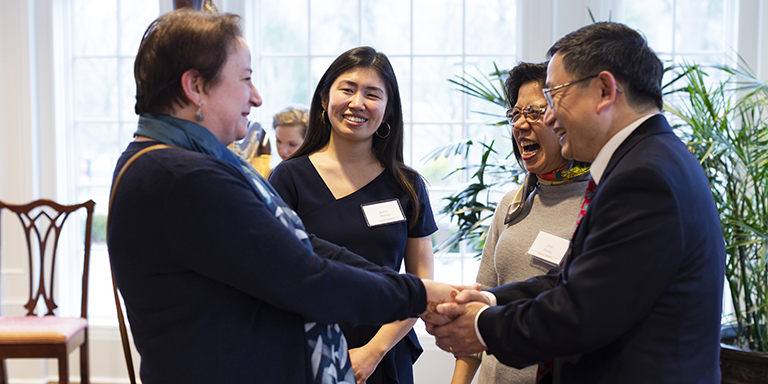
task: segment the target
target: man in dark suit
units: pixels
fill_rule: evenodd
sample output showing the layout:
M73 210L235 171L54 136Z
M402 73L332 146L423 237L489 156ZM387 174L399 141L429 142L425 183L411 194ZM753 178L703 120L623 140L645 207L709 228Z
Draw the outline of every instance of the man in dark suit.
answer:
M507 365L519 367L552 361L551 378L560 383L719 383L719 337L725 256L722 232L708 182L700 166L660 113L663 106L661 88L663 65L639 33L619 23L595 23L568 34L550 49L545 94L548 104L545 120L553 123L566 158L592 163L591 171L596 187L584 215L577 226L562 268L556 268L547 275L484 292L460 292L456 303L439 305L438 312L458 316L454 322L441 326L428 326L439 347L460 356L486 350Z

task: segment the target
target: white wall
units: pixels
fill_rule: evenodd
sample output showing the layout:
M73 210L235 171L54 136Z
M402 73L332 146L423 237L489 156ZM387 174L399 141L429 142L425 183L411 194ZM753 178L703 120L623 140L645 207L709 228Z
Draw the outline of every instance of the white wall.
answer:
M57 181L65 171L57 168L61 154L56 153L55 139L57 135L56 127L61 125L64 113L54 108L56 73L63 69L52 66L58 51L54 13L63 0L3 0L0 4L0 200L19 203L39 198L66 199L62 187ZM597 19L620 21L617 16L623 0L521 0L523 8L519 21L519 30L536 31L520 41L522 60L541 61L546 47L569 31L591 22L586 9L590 8ZM11 231L9 218L7 214L2 218L0 238L0 310L4 314L18 314L27 296L27 283L24 277L25 261L20 253L25 247L18 234ZM768 8L765 0L742 0L739 12L739 51L761 78L768 77L768 43L763 26L768 18ZM127 378L118 333L115 327L93 327L91 334L91 376L94 383L127 383ZM424 384L449 382L454 358L435 347L434 342L428 334L421 337L425 352L415 366L417 383ZM33 360L10 361L9 370L12 383L42 383L56 380L56 362ZM218 0L221 10L242 10L246 0ZM71 377L77 377L77 355L72 354ZM171 0L160 0L162 10L171 10Z

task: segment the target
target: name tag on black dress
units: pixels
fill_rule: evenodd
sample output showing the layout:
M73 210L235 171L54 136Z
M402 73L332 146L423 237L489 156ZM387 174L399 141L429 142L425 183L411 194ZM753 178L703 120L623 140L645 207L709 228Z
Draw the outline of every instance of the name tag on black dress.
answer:
M361 205L364 217L369 227L401 222L406 221L405 215L400 203L399 199L393 199L384 201L365 204Z

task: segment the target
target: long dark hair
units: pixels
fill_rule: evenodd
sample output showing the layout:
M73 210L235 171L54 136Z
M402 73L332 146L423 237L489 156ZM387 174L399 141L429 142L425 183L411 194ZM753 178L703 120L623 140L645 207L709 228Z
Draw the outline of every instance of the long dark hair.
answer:
M304 142L289 158L295 158L313 153L325 147L329 141L332 128L324 113L323 103L328 101L331 87L335 80L344 73L357 68L369 68L375 70L384 83L388 101L382 122L378 130L385 139L374 133L372 141L372 149L376 158L410 198L412 205L412 213L409 219L409 229L414 225L419 216L419 201L414 184L421 177L417 172L404 164L403 149L403 122L401 100L397 80L390 62L386 55L370 47L364 46L351 49L337 57L320 79L310 106L309 125ZM388 131L389 135L384 134Z

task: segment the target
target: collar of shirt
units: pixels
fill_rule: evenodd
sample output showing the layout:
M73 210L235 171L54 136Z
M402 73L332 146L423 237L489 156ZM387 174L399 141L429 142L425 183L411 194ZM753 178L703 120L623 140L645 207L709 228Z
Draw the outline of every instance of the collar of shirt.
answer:
M644 122L651 117L658 113L653 113L641 117L630 124L621 130L612 137L600 150L594 161L592 163L590 169L591 176L593 179L596 185L599 185L601 177L616 149L624 142L626 138Z

